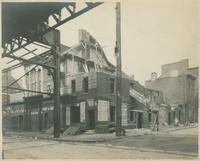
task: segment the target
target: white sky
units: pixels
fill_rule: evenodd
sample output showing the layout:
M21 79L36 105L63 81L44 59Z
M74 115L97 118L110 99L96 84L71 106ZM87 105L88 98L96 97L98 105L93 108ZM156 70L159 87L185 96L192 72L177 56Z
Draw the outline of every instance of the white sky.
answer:
M136 80L140 81L143 84L145 80L149 79L150 73L154 71L160 73L161 65L172 62L178 61L182 59L189 58L190 62L190 66L197 66L198 64L198 21L198 9L197 0L124 0L121 5L122 40L122 69L128 74L134 74ZM116 22L115 15L115 2L109 1L98 7L64 25L60 28L61 32L61 42L67 45L72 45L78 42L78 29L83 28L90 32L102 46L107 46L104 48L107 58L115 65L114 49L115 43L115 26Z
M136 80L143 84L145 80L149 79L151 71L160 74L161 65L172 62L178 61L182 59L189 58L191 67L198 65L198 44L198 36L200 35L198 32L198 22L200 15L198 18L198 0L125 0L121 3L122 43L122 67L123 71L130 75L130 74L134 74ZM104 50L110 62L114 64L116 60L114 56L116 19L115 12L115 2L111 1L106 1L104 4L73 20L63 25L59 28L61 32L61 40L64 45L72 46L78 42L78 29L82 28L91 33L102 46L106 46Z

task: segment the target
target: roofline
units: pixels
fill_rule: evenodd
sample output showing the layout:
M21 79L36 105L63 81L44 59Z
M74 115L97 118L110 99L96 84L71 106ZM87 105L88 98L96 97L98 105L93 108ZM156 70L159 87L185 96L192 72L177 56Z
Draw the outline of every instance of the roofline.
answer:
M195 69L199 69L199 66L194 67L188 68L188 70Z
M183 59L175 62L164 64L162 66L174 64L187 60L189 63L189 59L187 58L185 59Z

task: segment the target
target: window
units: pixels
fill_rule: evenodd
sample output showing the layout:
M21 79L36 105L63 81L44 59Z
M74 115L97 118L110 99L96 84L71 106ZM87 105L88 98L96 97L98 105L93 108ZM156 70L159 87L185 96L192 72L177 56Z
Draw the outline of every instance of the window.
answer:
M88 77L85 77L83 81L83 89L84 93L88 93Z
M135 112L134 111L130 111L130 121L135 121Z
M26 87L29 91L29 73L27 73L26 76ZM27 92L27 96L29 96L29 92Z
M33 71L31 73L32 77L31 82L32 80L32 89L30 90L36 91L36 70L34 68ZM32 93L32 95L35 95L35 93Z
M76 90L76 84L75 80L72 80L71 83L71 90L73 94Z
M151 122L152 120L152 113L148 113L148 122Z
M130 85L130 89L133 89L134 87L134 83L131 82L129 85Z
M38 79L38 91L41 91L41 69L39 69L37 73Z
M179 122L181 119L181 110L179 110Z
M114 93L115 87L114 79L112 78L110 78L110 93Z

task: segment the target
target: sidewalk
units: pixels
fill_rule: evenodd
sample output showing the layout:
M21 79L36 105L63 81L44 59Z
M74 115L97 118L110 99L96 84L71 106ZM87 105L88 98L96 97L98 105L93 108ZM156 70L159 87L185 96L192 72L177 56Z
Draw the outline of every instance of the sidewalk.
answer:
M96 133L85 133L78 135L71 136L69 135L65 136L61 134L60 137L61 138L53 138L53 136L54 135L50 134L35 132L25 132L7 131L5 135L6 136L12 136L23 137L33 139L44 139L49 140L49 139L58 141L71 142L77 142L94 143L103 142L125 138L131 136L139 136L152 134L154 132L152 132L148 129L127 129L126 132L126 136L121 136L119 137L114 134L116 133L106 133L102 134Z
M162 128L161 127L159 132L153 132L149 129L126 129L126 136L119 136L121 137L115 136L115 133L107 133L101 134L92 132L88 132L78 135L71 136L69 135L60 135L60 138L54 138L52 134L43 133L39 132L25 132L7 131L5 135L6 136L13 136L24 137L34 139L44 139L49 140L49 139L58 141L71 142L96 143L101 142L105 142L107 141L121 139L130 137L135 136L152 135L159 134L168 133L171 131L182 130L184 129L197 127L199 125L196 125L192 126L174 127L168 127Z
M173 131L182 130L186 129L195 128L197 127L198 129L198 124L196 123L192 124L190 124L186 126L186 125L172 126L164 127L160 127L160 132L163 133L163 132L165 133L168 132L166 133Z

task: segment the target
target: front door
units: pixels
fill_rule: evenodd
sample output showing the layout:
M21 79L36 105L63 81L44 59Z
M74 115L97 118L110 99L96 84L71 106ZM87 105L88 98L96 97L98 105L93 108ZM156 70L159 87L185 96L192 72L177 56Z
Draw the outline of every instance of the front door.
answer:
M142 113L140 112L139 111L138 115L137 128L142 128Z
M95 127L95 110L88 110L88 128L90 129L94 129Z

